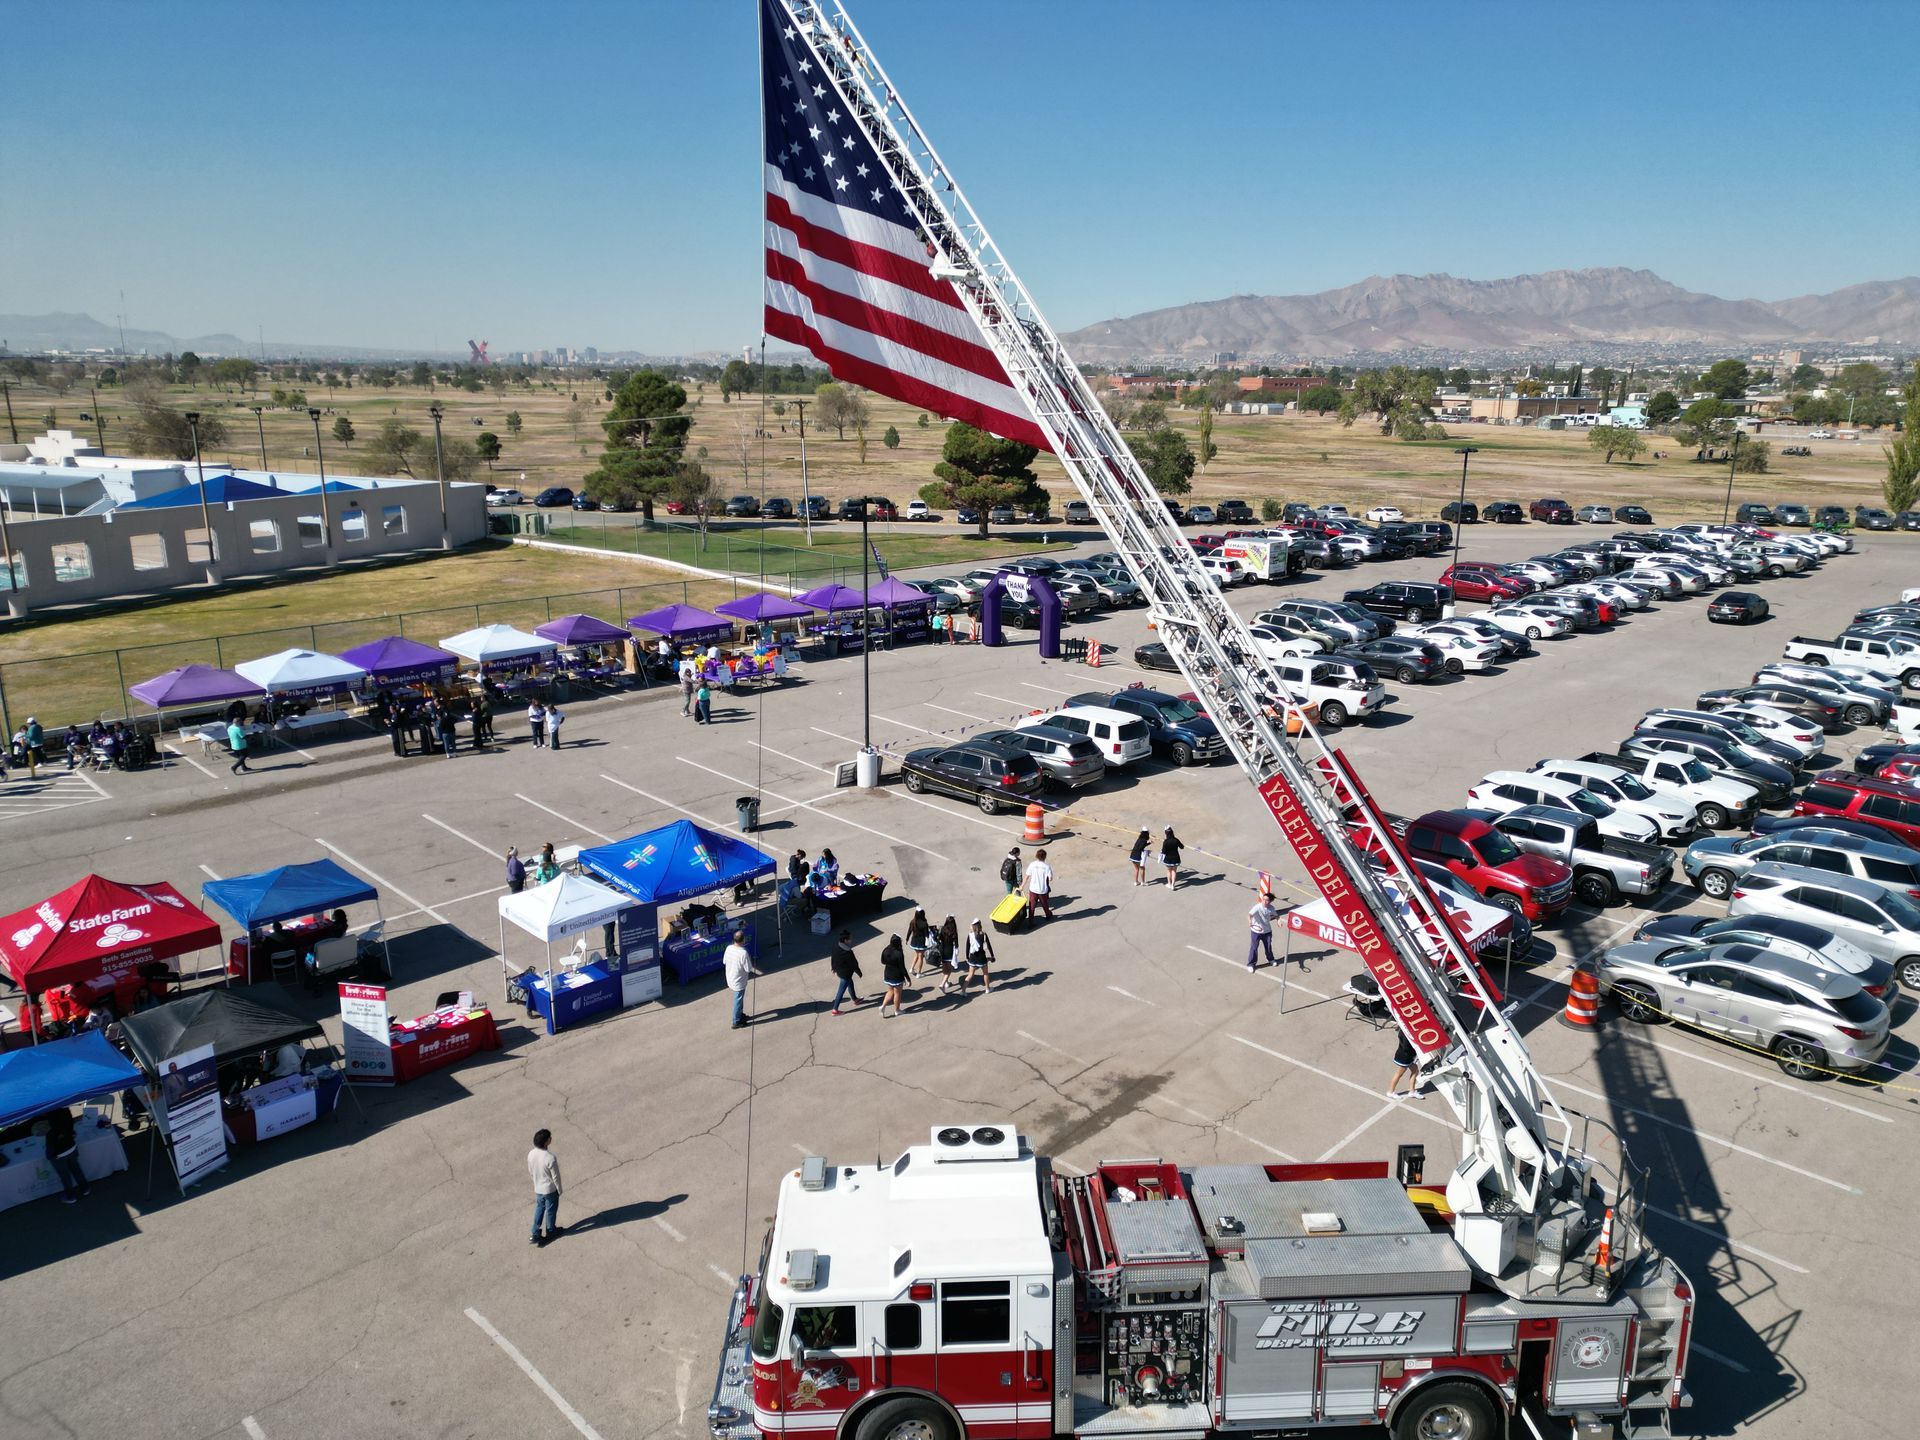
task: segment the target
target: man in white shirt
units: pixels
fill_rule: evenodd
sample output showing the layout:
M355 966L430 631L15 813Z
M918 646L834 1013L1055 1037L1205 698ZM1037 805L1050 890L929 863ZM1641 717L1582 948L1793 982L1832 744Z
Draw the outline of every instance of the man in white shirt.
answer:
M1040 918L1040 912L1043 908L1047 919L1053 918L1050 894L1055 873L1047 862L1047 852L1044 848L1037 851L1025 871L1025 885L1030 916L1036 923Z
M1249 911L1249 941L1247 959L1247 969L1251 972L1257 968L1257 956L1263 948L1268 966L1276 963L1272 948L1272 929L1276 914L1270 898L1263 893Z
M726 982L733 994L732 1009L732 1028L741 1028L749 1022L744 1007L749 979L763 974L753 965L751 957L744 944L745 931L737 928L733 933L731 942L723 953Z
M533 1146L527 1157L528 1170L534 1186L535 1203L530 1243L537 1245L556 1236L560 1228L557 1222L557 1208L562 1189L561 1175L557 1158L549 1148L551 1137L550 1131L542 1128L533 1136ZM542 1234L543 1218L545 1229Z

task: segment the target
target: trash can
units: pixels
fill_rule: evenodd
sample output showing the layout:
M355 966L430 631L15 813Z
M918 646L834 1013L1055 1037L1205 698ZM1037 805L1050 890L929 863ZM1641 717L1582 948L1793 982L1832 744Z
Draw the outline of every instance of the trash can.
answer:
M736 798L736 808L737 826L743 833L752 833L757 830L760 804L759 797L750 795Z
M856 781L858 788L869 789L878 787L881 779L882 758L878 750L864 749L856 756Z

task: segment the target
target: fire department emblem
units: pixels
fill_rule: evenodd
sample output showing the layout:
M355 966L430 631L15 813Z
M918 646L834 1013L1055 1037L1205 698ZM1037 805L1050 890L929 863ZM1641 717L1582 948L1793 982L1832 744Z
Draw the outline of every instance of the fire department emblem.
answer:
M824 1408L825 1404L821 1391L842 1387L847 1379L847 1373L843 1367L834 1365L825 1367L809 1366L801 1371L794 1390L788 1400L789 1409L808 1408Z
M1569 1357L1577 1368L1588 1370L1602 1369L1611 1362L1616 1352L1616 1341L1611 1332L1596 1330L1576 1333L1572 1338L1568 1347Z

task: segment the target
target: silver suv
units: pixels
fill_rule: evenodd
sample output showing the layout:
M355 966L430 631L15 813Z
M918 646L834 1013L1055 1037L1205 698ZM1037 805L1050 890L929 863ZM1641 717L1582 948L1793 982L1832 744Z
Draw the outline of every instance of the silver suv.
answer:
M1714 898L1727 898L1739 878L1761 863L1797 866L1853 877L1904 892L1909 899L1920 898L1920 853L1905 845L1876 843L1845 832L1808 826L1781 833L1757 835L1751 838L1711 837L1695 841L1683 855L1682 867L1701 893Z
M1098 746L1092 739L1067 729L1042 724L1019 730L1003 729L990 730L973 737L977 742L1023 751L1033 756L1050 788L1078 789L1104 778L1107 768Z
M1873 955L1890 961L1903 988L1920 991L1920 905L1903 893L1873 882L1799 866L1768 863L1759 865L1735 882L1728 915L1763 914L1804 921L1831 930Z
M1877 1062L1887 1049L1891 1025L1887 1006L1865 993L1859 981L1750 944L1727 944L1701 949L1660 940L1635 940L1602 954L1598 978L1629 1020L1647 1024L1665 1018L1771 1053L1783 1072L1796 1079L1815 1079L1827 1071L1862 1071Z

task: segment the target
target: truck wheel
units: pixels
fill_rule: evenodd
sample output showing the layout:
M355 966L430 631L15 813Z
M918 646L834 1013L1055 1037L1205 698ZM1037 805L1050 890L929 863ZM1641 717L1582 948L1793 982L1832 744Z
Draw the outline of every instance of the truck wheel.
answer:
M1471 1383L1442 1382L1422 1388L1396 1414L1392 1429L1394 1440L1490 1440L1502 1434L1500 1418L1485 1392Z
M953 1440L953 1427L945 1411L931 1401L912 1397L902 1397L881 1402L863 1415L855 1430L855 1440Z
M1524 915L1524 909L1520 900L1515 896L1503 891L1495 891L1483 897L1490 903L1517 915Z
M916 795L924 793L925 783L917 773L908 770L904 777L904 782L908 791Z
M1823 655L1813 655L1806 658L1802 663L1814 666L1825 666L1830 663L1829 658Z
M1782 1036L1774 1043L1773 1052L1776 1062L1787 1076L1796 1079L1815 1079L1826 1069L1827 1055L1823 1049L1810 1041L1791 1036Z
M1702 872L1698 880L1698 886L1701 892L1711 898L1724 899L1730 894L1733 887L1733 880L1731 874L1723 869L1711 868Z
M1904 988L1915 991L1920 991L1920 955L1909 955L1896 962L1895 973L1900 983Z
M1319 720L1322 727L1328 729L1338 729L1346 723L1348 716L1346 708L1339 701L1330 701L1322 704L1319 713Z
M1175 741L1170 748L1170 757L1176 766L1185 767L1193 762L1193 748L1185 741Z
M1601 873L1588 871L1575 876L1574 892L1585 903L1597 909L1604 909L1617 902L1618 896L1617 890L1611 878Z
M1728 823L1729 817L1727 812L1721 805L1706 803L1698 807L1698 820L1702 826L1711 829L1724 828Z
M1920 669L1914 669L1904 672L1901 678L1904 686L1910 689L1920 688Z
M1656 997L1650 992L1637 985L1627 984L1616 984L1613 988L1612 995L1625 1018L1636 1023L1651 1024L1662 1018Z
M1871 723L1873 716L1873 711L1869 706L1861 704L1848 705L1843 713L1843 718L1851 725L1859 726Z

